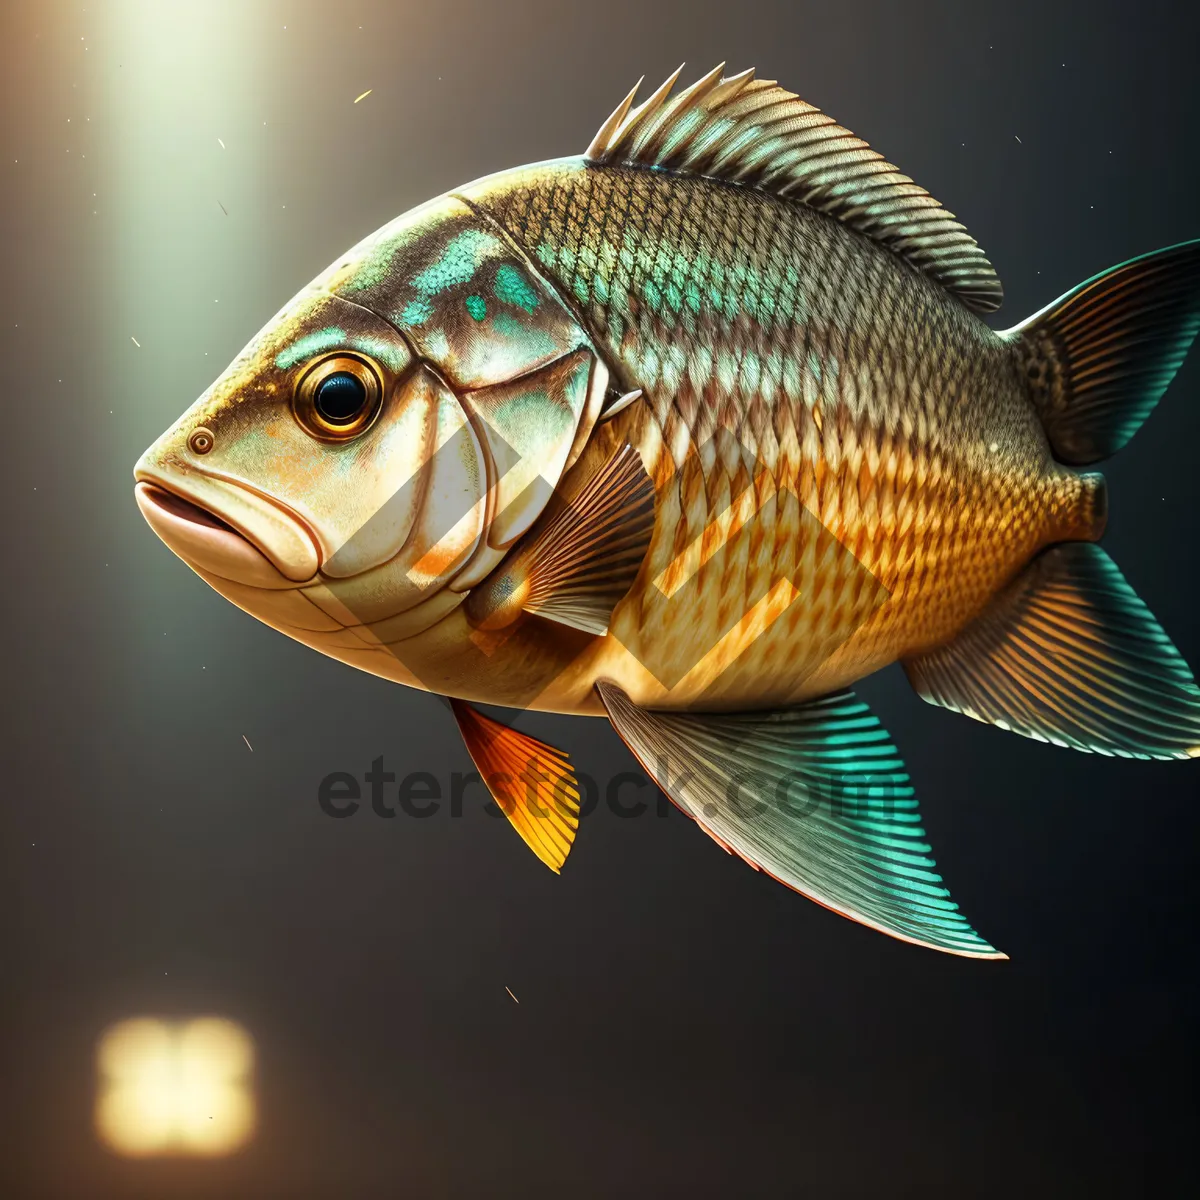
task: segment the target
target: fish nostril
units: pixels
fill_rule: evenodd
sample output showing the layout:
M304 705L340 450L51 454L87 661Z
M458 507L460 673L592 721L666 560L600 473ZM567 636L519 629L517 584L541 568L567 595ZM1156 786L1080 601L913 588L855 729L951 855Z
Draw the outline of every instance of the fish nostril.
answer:
M210 430L205 427L197 427L188 438L188 446L194 453L202 455L211 451L215 443L214 436Z

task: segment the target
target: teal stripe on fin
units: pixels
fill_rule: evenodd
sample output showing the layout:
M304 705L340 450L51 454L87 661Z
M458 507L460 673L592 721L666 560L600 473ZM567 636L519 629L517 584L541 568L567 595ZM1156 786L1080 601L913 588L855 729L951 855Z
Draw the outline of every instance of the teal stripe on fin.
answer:
M615 729L662 789L724 847L781 882L838 913L897 938L957 955L996 959L1006 958L971 928L950 897L929 854L909 777L894 746L871 711L850 692L841 692L802 706L777 711L728 714L659 712L639 709L618 686L602 680L596 687Z

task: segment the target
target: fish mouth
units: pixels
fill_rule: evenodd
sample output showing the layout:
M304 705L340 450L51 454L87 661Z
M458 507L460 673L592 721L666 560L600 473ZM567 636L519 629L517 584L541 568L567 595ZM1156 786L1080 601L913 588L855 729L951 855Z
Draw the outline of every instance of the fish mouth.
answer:
M135 473L135 498L145 520L168 548L192 567L243 585L272 589L293 588L316 580L321 560L310 532L272 502L224 480L202 477L182 485L141 467Z

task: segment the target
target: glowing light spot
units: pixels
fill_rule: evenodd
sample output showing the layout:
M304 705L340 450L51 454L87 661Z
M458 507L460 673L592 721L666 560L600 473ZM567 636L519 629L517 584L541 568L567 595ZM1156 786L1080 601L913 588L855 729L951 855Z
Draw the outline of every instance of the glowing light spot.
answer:
M150 1018L126 1020L108 1029L100 1040L97 1053L98 1091L95 1113L96 1130L102 1141L116 1153L131 1157L173 1155L222 1156L237 1150L253 1136L256 1118L251 1076L254 1056L252 1039L238 1024L220 1018L199 1018L178 1025Z

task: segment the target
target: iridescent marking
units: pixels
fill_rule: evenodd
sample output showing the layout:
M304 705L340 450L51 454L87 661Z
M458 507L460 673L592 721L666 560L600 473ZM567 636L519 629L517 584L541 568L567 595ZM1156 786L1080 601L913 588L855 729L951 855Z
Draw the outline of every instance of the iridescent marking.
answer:
M471 317L477 321L481 321L485 319L487 314L487 306L481 295L473 294L466 298L464 303L467 310Z
M501 244L494 235L480 230L466 229L449 242L437 261L414 276L411 282L413 286L429 295L434 295L450 287L471 281L481 262L489 252L496 250Z
M537 293L519 269L505 262L497 269L494 290L495 294L499 300L523 309L527 314L532 314L540 302Z
M411 326L418 326L422 324L432 316L434 311L434 306L428 298L422 298L408 302L401 314L401 323Z
M312 356L330 348L345 344L347 337L345 330L337 326L331 326L307 334L299 338L290 346L281 351L275 358L275 367L281 370L286 370Z

